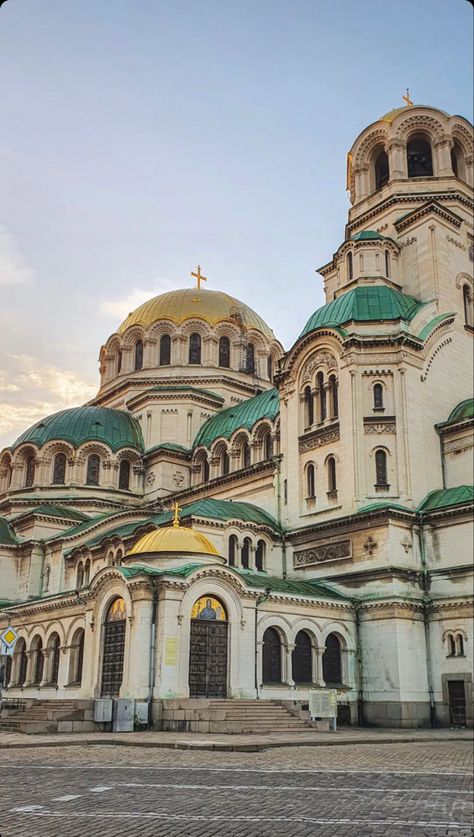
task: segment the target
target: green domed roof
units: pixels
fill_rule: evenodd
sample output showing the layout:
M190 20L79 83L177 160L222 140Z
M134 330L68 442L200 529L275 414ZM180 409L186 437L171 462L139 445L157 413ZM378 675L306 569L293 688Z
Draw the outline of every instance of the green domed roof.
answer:
M469 398L459 403L451 412L445 424L453 424L460 421L474 417L474 398Z
M230 407L208 420L199 431L195 439L194 447L201 445L209 447L215 439L222 437L229 439L235 430L242 428L250 430L257 421L263 418L273 420L279 414L279 396L277 388L271 388L249 399L234 407Z
M66 441L77 447L87 441L99 441L108 445L114 452L125 447L133 447L140 450L144 448L141 429L137 421L127 412L104 407L85 406L63 410L47 417L38 422L30 428L17 439L13 446L15 448L24 443L29 442L41 447L52 440L61 440Z
M361 322L371 322L393 320L401 320L410 321L425 304L416 298L399 292L385 285L355 287L336 299L316 310L309 319L301 333L301 337L320 327L339 327L344 324L352 321Z

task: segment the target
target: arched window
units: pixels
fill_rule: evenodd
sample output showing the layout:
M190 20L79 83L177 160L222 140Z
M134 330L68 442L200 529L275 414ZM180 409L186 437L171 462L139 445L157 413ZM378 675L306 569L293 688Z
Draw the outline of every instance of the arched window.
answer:
M66 465L67 461L65 453L57 453L54 459L53 474L53 484L59 484L63 485L65 483Z
M130 461L126 459L122 459L120 463L119 470L119 489L125 490L129 490L130 484L130 476L131 470Z
M337 491L336 466L336 459L332 456L327 459L328 486L328 492L331 493Z
M379 189L389 181L389 161L388 156L384 149L381 149L375 159L374 167L375 171L375 187L377 191Z
M469 285L465 284L463 286L463 301L464 309L465 325L472 327L474 323L473 322L473 301Z
M191 333L189 340L189 364L197 365L201 363L201 338L200 334L196 333Z
M229 337L223 336L219 339L219 366L225 368L230 368L230 342Z
M384 253L385 259L385 276L390 279L391 269L390 256L390 252L387 248Z
M273 359L271 355L269 355L267 359L267 376L269 381L273 383Z
M282 671L282 652L280 635L276 629L270 627L265 630L263 637L263 684L281 683Z
M84 646L85 636L83 628L78 628L73 636L71 644L70 662L69 671L69 685L79 685L82 679L82 675L84 652Z
M86 485L99 485L100 469L100 458L98 454L90 454L87 460L86 481Z
M309 684L313 682L312 649L311 640L309 634L305 631L299 631L295 640L295 646L292 655L292 677L295 683L303 684Z
M273 456L273 441L272 437L271 432L267 432L263 439L263 447L264 459L267 460L271 459Z
M221 452L220 463L220 467L221 475L225 476L229 474L230 468L230 461L228 452L226 448L223 448Z
M326 640L326 648L322 658L323 666L323 677L327 686L338 686L342 684L341 646L340 641L336 634L330 633Z
M35 456L32 454L27 457L25 465L25 487L32 487L34 483L35 473Z
M314 421L314 403L313 394L310 386L306 386L304 390L305 417L305 429L309 428L313 425Z
M16 659L16 685L23 686L26 680L28 659L26 652L26 644L24 639L20 638L15 645L14 655Z
M210 468L209 463L207 457L205 457L202 462L202 472L201 470L202 477L202 481L206 483L209 481L210 475Z
M433 169L431 145L424 136L418 135L414 135L409 141L407 145L407 169L409 178L418 177L429 177L433 176Z
M241 553L241 564L244 569L249 569L250 561L250 557L251 541L249 537L244 538Z
M84 567L82 563L83 562L79 562L77 569L76 580L76 589L81 589L84 585Z
M450 656L455 656L456 654L456 649L455 640L453 635L449 635L448 639L449 655Z
M163 334L160 339L159 354L159 366L170 365L171 359L171 339L169 334Z
M49 672L49 683L52 685L58 685L58 679L60 656L60 640L59 636L55 631L50 638L48 644L48 648L50 656L49 663L50 667Z
M142 340L138 340L135 345L134 362L134 370L137 371L142 369L143 365L143 344Z
M456 634L456 646L457 656L464 656L464 639L461 633Z
M260 572L264 571L265 567L265 548L266 546L264 541L260 539L257 543L255 555L255 564L256 570Z
M383 390L383 386L380 382L373 385L373 410L384 410L383 396L384 394Z
M454 141L453 147L451 150L451 159L453 174L461 180L465 180L466 178L465 160L463 151L461 147L457 141Z
M352 252L348 252L347 257L347 273L348 281L352 281L353 277L353 256Z
M250 447L248 441L244 440L241 447L241 467L245 468L250 466L251 462L251 458Z
M335 375L331 375L329 379L329 387L331 399L331 418L338 418L338 383L337 379Z
M84 584L85 586L89 584L90 576L90 570L91 564L90 559L87 559L84 566Z
M235 566L236 562L238 543L237 536L233 535L229 536L228 553L228 562L229 566Z
M40 637L36 636L33 640L31 645L31 649L33 652L33 656L32 681L34 685L38 685L42 682L44 667L44 659L43 644Z
M5 664L4 687L7 688L10 684L12 673L12 656L7 656Z
M307 498L310 499L315 497L315 469L314 464L310 463L307 467L306 475L307 481Z
M375 453L376 483L376 487L381 487L388 488L387 469L387 453L383 450L377 450Z
M121 349L117 349L116 361L116 365L117 375L120 374L122 366L122 353Z
M327 408L326 391L324 381L324 376L322 372L318 372L316 378L316 384L318 392L319 410L319 421L322 422L326 419L327 415Z
M256 371L255 364L255 348L253 344L249 343L246 349L246 372L249 374L254 375Z
M49 565L48 564L45 568L44 572L43 581L43 591L44 593L48 592L49 588L50 580L50 574L51 570Z

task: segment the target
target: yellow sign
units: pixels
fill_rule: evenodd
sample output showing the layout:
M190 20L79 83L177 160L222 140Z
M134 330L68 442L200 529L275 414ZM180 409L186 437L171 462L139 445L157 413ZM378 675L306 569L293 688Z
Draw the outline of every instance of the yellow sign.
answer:
M191 619L227 621L227 615L224 607L219 600L209 595L210 596L203 596L195 602L192 610Z
M18 633L11 627L8 627L1 635L1 639L6 646L12 646L16 641L18 637Z
M177 662L178 653L177 640L177 636L170 636L165 639L165 655L164 664L167 666L176 666Z

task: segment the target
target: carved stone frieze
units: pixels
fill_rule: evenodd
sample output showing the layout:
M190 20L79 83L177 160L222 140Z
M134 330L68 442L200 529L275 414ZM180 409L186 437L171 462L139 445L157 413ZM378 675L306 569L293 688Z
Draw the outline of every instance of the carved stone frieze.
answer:
M447 241L451 243L458 248L464 250L468 249L467 248L463 243L448 234L446 237Z
M293 556L293 565L295 569L309 566L329 561L349 559L352 557L352 548L351 539L324 544L301 550L295 552Z
M340 435L339 426L336 428L331 428L318 430L299 439L299 449L300 453L318 448L327 444L339 441Z
M445 453L451 452L455 452L457 453L470 448L474 446L474 439L471 437L463 437L463 438L454 440L449 442L445 442L444 449Z
M322 350L317 352L309 358L303 366L302 375L302 381L310 380L315 369L322 366L326 367L328 369L333 369L337 368L337 363L333 354L328 351Z
M396 423L393 421L380 421L376 422L364 423L364 430L365 434L369 435L390 434L396 434Z

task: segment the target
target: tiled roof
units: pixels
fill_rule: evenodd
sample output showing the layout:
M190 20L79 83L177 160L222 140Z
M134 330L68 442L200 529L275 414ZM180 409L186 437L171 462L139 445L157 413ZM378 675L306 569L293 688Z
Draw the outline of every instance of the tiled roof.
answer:
M107 444L114 452L125 447L132 447L143 451L143 440L140 426L133 416L125 411L102 407L86 406L63 410L49 416L36 423L18 438L14 444L14 448L26 442L31 442L40 448L48 442L57 439L70 442L75 448L87 441L98 441Z
M320 327L336 327L352 321L361 322L371 322L397 320L410 321L425 304L416 298L399 292L385 285L355 287L336 299L316 310L305 325L300 337Z
M418 507L418 511L423 514L445 508L463 504L474 503L474 486L470 485L462 485L447 489L440 489L430 492Z
M234 407L230 407L208 420L200 429L194 441L194 447L201 445L209 447L215 439L222 437L229 439L235 430L242 428L250 430L257 421L263 418L274 420L279 412L279 396L277 388L271 388L249 399Z

